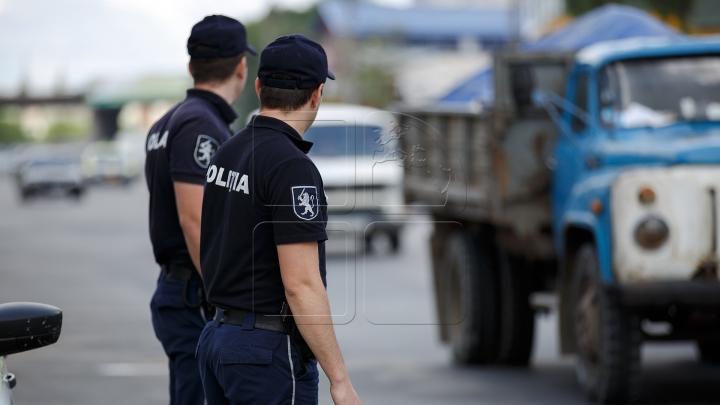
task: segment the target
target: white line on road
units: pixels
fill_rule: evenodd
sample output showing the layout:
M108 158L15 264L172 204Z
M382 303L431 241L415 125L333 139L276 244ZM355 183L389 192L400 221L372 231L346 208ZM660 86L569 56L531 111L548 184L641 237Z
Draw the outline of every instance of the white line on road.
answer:
M98 368L100 375L111 377L128 377L151 376L164 376L168 375L168 366L164 363L105 363L99 364Z

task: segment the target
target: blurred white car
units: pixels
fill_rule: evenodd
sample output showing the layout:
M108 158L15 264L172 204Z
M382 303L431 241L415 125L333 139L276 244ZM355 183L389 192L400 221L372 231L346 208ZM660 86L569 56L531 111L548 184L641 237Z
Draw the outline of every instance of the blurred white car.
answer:
M15 177L23 200L40 195L49 195L53 194L70 195L77 198L81 197L85 190L84 177L81 168L79 154L72 146L43 145L30 148L24 152L20 164L16 167Z
M395 118L388 112L364 106L344 104L322 103L314 124L302 135L305 140L315 143L308 154L320 171L328 199L329 224L328 229L329 236L328 251L334 250L332 244L342 243L341 233L351 237L343 240L355 242L357 236L362 243L358 245L369 251L380 250L398 251L400 222L392 222L390 215L402 213L403 203L402 188L403 168L399 156ZM353 250L343 246L343 250Z
M140 164L134 159L129 158L122 150L119 144L114 141L96 141L88 144L83 151L81 160L82 164L83 173L86 179L93 183L114 183L127 184L140 174Z

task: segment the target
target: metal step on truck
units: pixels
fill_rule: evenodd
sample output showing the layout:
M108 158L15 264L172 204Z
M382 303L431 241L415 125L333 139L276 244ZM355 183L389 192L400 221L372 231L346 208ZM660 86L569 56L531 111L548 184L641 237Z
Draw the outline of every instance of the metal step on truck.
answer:
M720 163L720 39L679 37L672 39L641 38L596 44L575 53L507 53L496 56L494 64L494 103L481 111L404 110L390 138L399 140L399 148L386 156L404 167L404 195L407 204L424 209L433 216L434 230L430 243L440 337L451 345L456 363L526 365L532 352L535 307L530 300L545 296L556 297L562 354L577 354L577 379L592 400L605 403L634 401L640 389L640 344L648 340L696 340L703 362L720 362L720 283L718 278Z

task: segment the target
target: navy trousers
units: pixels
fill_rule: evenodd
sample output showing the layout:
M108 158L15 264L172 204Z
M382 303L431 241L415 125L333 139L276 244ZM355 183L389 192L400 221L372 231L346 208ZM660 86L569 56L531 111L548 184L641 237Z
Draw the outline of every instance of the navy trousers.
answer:
M195 349L205 323L204 317L200 308L193 309L186 306L183 297L185 290L185 281L166 278L161 274L153 297L150 303L154 330L169 360L170 381L169 388L171 405L203 405L205 400L200 376L195 355ZM194 275L187 292L187 299L190 304L197 304L200 300L198 292L201 284L199 275Z
M242 326L218 323L221 315L206 325L198 343L197 354L201 377L208 405L318 405L318 370L316 360L302 364L293 343L287 334L252 328L255 322L254 314L248 313Z

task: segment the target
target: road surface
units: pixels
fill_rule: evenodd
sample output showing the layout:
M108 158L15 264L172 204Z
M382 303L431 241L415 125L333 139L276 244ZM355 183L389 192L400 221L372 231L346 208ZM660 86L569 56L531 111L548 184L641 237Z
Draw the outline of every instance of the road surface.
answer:
M64 312L63 332L55 346L10 356L8 364L19 380L13 396L17 405L159 405L168 403L166 359L151 327L149 304L159 269L153 261L146 225L147 192L142 181L118 188L102 187L92 189L82 201L51 199L21 205L11 179L0 177L0 302L37 301L59 306ZM574 377L573 358L558 356L555 314L538 315L532 366L526 369L496 367L466 368L451 365L448 349L438 342L434 319L426 241L432 227L425 218L412 218L414 222L406 226L399 255L349 256L337 250L328 261L329 292L338 335L354 385L365 404L585 404ZM698 364L693 343L675 343L646 345L643 350L643 380L642 403L663 404L691 404L720 403L720 368ZM331 404L326 377L321 375L321 404Z

